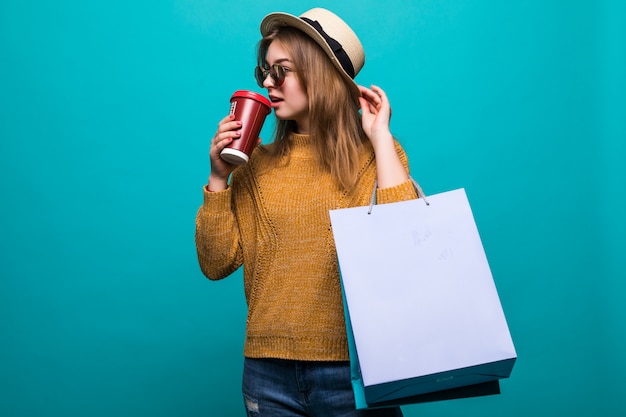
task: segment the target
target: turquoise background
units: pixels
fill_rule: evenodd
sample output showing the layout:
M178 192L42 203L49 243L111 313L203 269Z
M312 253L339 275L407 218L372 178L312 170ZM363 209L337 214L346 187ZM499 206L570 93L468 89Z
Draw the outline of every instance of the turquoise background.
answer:
M222 282L210 282L201 275L194 255L194 218L209 171L208 146L219 119L227 113L230 94L237 89L257 89L252 76L259 21L272 10L299 14L317 5L331 8L352 24L367 50L367 63L357 81L385 87L394 108L392 130L408 151L413 173L428 194L466 187L520 359L499 396L406 406L405 416L483 416L623 415L626 338L624 251L626 191L626 2L548 0L294 1L62 1L0 1L0 338L0 415L8 417L39 416L244 416L240 387L245 309L240 272ZM269 138L271 122L261 136Z

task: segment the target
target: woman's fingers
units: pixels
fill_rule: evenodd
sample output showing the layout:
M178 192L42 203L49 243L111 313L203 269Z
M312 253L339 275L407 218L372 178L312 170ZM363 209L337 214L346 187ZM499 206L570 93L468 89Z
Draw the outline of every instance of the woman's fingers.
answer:
M234 140L238 139L241 134L241 122L234 120L234 116L230 115L221 120L218 124L217 130L211 141L209 154L211 163L211 176L214 178L218 178L227 179L235 166L221 159L220 154L224 148L230 144Z
M228 116L219 122L217 131L213 139L212 144L212 149L213 147L218 154L222 149L234 140L239 138L241 134L241 130L242 122L233 120L233 116Z
M242 124L240 121L236 121L231 118L234 116L229 116L224 119L218 124L217 136L221 136L222 138L231 137L235 137L240 134L240 131Z
M391 110L389 102L385 92L379 86L373 85L369 88L362 86L358 86L362 96L359 97L362 113L362 126L367 136L373 141L377 142L379 137L387 137L389 132L389 125L391 114Z
M359 89L363 98L367 104L367 110L372 113L376 114L385 108L389 106L388 98L383 89L373 84L370 89L363 86L359 86ZM362 105L362 109L365 111L366 109Z
M366 100L371 107L376 108L377 104L379 104L381 100L380 96L377 94L372 90L363 86L359 86L359 90L361 91L362 98Z

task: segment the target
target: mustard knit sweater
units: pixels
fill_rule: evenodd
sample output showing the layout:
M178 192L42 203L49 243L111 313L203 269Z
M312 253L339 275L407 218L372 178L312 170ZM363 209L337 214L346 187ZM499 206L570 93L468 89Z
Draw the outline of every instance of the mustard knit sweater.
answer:
M244 287L248 308L244 355L248 357L335 361L349 359L338 265L328 210L347 207L368 205L376 177L374 154L370 143L362 156L359 177L354 189L343 193L332 177L315 162L307 135L292 135L294 143L288 163L262 172L258 167L267 154L256 149L248 164L234 170L228 190L217 192L204 191L204 201L198 211L196 219L196 246L201 271L212 280L224 278L244 264ZM415 198L416 194L410 180L395 187L377 190L377 202L381 204ZM407 157L397 142L395 147L408 172Z

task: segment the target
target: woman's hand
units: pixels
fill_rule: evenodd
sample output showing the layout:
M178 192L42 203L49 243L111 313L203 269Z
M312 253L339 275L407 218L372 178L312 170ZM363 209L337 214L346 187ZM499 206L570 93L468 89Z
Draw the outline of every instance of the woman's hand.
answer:
M234 140L238 139L241 134L241 127L242 125L240 121L235 121L233 115L229 115L223 119L218 124L218 128L211 142L210 151L211 171L209 179L209 189L212 191L221 191L227 188L228 184L228 178L236 166L225 161L220 156L221 151Z
M391 108L387 97L384 91L379 87L372 85L371 89L359 86L361 93L360 101L362 114L363 129L373 145L376 160L378 188L386 188L396 186L409 179L408 174L401 161L395 148L394 138L391 134L389 124L391 116Z
M387 140L391 138L390 127L391 109L389 101L384 91L378 86L372 85L370 90L363 86L358 86L361 93L360 102L362 114L362 126L367 136L375 147L379 142Z

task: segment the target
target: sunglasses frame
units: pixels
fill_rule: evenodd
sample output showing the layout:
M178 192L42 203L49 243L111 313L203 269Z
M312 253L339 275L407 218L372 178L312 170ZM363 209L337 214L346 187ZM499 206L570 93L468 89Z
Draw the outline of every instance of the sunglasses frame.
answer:
M270 75L275 87L281 86L284 82L285 78L287 72L292 71L289 69L284 67L279 64L274 64L267 68L260 66L255 67L255 78L257 83L260 87L264 87L263 83L266 79L268 75Z

